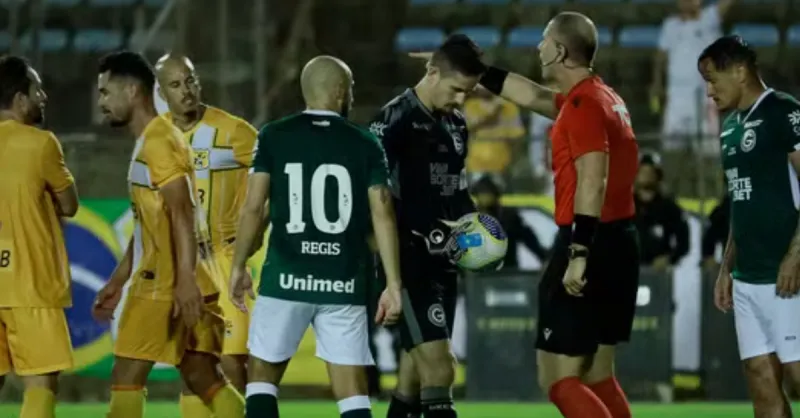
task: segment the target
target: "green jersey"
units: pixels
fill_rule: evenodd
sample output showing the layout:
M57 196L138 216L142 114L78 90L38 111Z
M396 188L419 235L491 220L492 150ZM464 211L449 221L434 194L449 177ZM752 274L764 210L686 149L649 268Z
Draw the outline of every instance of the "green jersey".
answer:
M269 204L272 227L267 253L261 275L259 294L281 299L321 304L339 304L362 305L366 303L367 280L374 276L372 255L366 240L371 227L368 197L368 189L374 185L387 185L388 171L383 148L373 135L332 112L320 111L308 111L265 125L259 134L252 171L270 174Z
M759 98L750 109L732 112L724 121L721 134L721 156L731 203L731 227L736 250L733 277L738 280L753 283L775 283L780 264L787 251L798 225L798 208L800 204L800 189L797 175L789 159L789 154L800 149L800 104L792 96L768 89Z

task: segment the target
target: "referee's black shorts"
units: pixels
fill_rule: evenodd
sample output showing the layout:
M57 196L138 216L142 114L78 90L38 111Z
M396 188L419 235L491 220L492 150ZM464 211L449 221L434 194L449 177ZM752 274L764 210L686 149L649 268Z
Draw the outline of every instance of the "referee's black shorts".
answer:
M586 276L587 281L581 298L567 294L562 281L569 262L568 249L571 242L572 227L560 227L554 243L551 259L544 272L539 287L539 294L537 338L537 349L553 353L574 356L592 355L596 352L598 345L613 345L629 341L634 317L639 278L639 244L638 233L631 219L600 224L587 261Z

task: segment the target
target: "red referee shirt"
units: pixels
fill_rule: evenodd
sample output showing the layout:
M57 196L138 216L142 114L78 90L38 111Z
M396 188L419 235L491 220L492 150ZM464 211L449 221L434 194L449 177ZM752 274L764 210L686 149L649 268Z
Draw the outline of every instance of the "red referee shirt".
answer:
M605 197L601 215L601 223L633 217L635 212L633 193L633 186L638 167L638 148L624 101L598 77L594 76L581 81L572 88L566 96L556 95L556 107L559 112L552 129L552 163L555 180L555 220L557 225L562 226L571 225L574 217L574 200L577 182L577 174L574 162L583 155L592 152L604 152L609 154L608 173Z

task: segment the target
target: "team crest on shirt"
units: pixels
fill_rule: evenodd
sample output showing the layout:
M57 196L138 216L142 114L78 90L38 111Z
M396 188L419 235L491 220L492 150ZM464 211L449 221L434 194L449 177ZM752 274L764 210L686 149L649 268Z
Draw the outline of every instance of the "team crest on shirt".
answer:
M194 164L195 170L204 170L209 168L210 164L210 154L209 150L205 149L198 150L194 150Z
M438 327L446 327L445 313L442 304L436 303L429 307L427 315L430 323Z
M740 147L743 152L749 152L755 147L756 143L756 132L752 129L747 129L744 133L741 140Z
M451 133L451 134L455 151L459 154L462 154L464 151L464 143L463 139L459 133L455 132Z

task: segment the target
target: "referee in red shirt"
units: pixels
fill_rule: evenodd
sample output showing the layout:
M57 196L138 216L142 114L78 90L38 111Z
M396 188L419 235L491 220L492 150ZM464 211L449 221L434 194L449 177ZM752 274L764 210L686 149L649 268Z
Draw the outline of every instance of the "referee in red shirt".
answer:
M551 135L553 168L555 173L555 220L559 227L551 260L540 283L537 352L540 385L566 418L629 418L631 414L626 398L614 376L613 365L616 344L630 340L639 275L639 256L638 235L633 222L634 213L633 186L638 166L638 149L625 102L594 73L591 67L597 50L597 30L589 18L579 13L565 12L554 17L546 27L538 50L544 76L556 80L562 95L518 75L493 67L482 77L481 84L489 90L523 107L531 109L555 120Z

